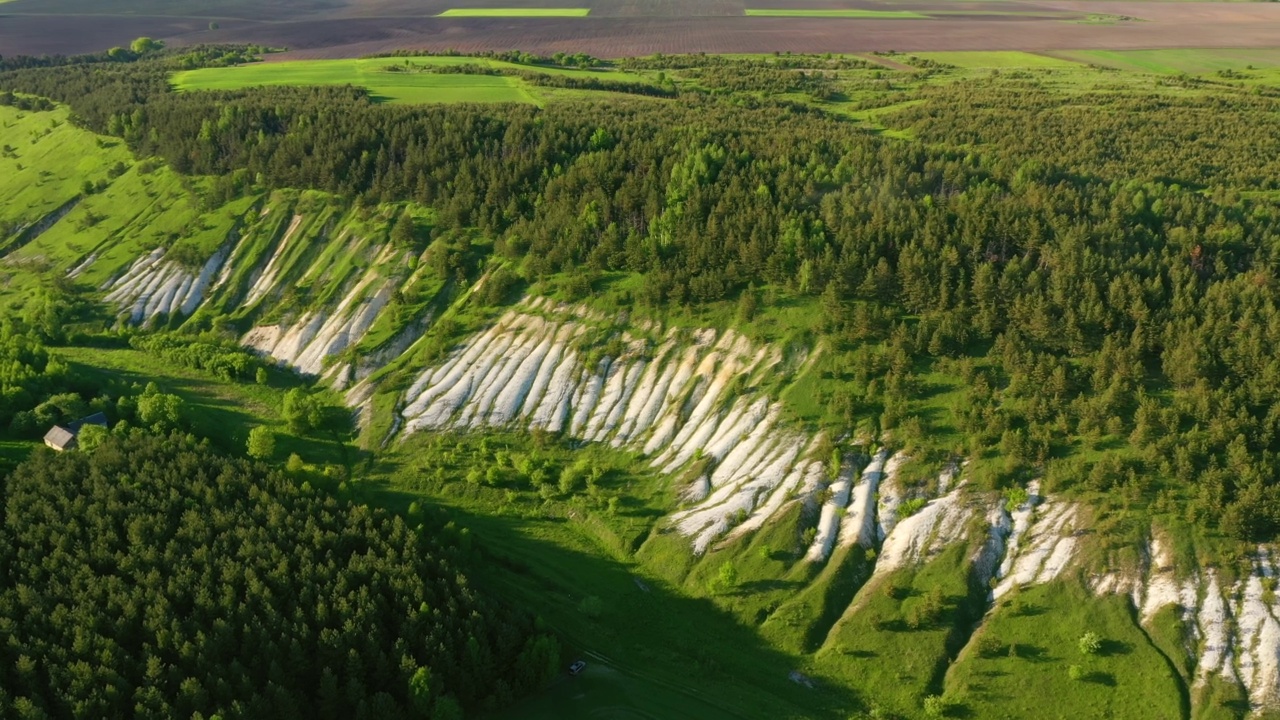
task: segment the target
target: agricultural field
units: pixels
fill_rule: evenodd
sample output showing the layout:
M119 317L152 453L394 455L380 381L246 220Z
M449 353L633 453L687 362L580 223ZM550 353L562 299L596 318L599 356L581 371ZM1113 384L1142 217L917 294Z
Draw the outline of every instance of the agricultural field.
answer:
M586 17L590 12L590 8L451 8L441 13L436 17L450 18L455 17L498 17L531 18L580 17Z
M206 3L117 0L108 6L87 0L8 0L0 40L6 54L89 52L127 44L141 34L180 44L242 42L287 49L294 59L347 59L388 52L407 47L432 50L503 51L515 48L547 54L562 51L584 52L600 57L644 56L653 53L799 53L1016 49L1030 51L1055 51L1073 48L1114 50L1204 47L1263 47L1273 45L1280 23L1280 6L1262 2L1198 3L1149 1L1131 5L1099 0L1064 9L1018 0L957 4L948 0L895 0L892 4L820 0L661 0L530 1L493 8L446 0L273 0L263 3L223 0L212 10ZM761 10L772 16L770 33L763 33L743 15L759 16ZM876 21L874 25L830 24L832 16ZM520 18L537 20L524 25L511 22Z
M1259 71L1267 74L1280 66L1280 49L1243 49L1217 48L1211 49L1146 50L1110 51L1101 50L1054 52L1054 56L1129 72L1163 75L1206 75L1225 71L1240 72Z
M905 10L840 9L757 9L749 8L744 11L748 17L807 17L832 18L887 19L926 19L930 16L921 13Z

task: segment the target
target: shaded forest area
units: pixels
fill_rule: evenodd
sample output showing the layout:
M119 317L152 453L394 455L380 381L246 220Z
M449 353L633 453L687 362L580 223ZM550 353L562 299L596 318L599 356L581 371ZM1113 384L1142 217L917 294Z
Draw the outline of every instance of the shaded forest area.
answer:
M103 436L95 449L61 454L41 450L0 484L0 635L0 707L13 708L19 717L260 718L461 718L464 710L499 707L540 686L559 670L559 645L550 635L538 632L531 616L494 603L470 587L465 573L467 541L458 530L432 521L412 527L400 517L332 497L259 464L225 458L189 436L156 434L137 429Z

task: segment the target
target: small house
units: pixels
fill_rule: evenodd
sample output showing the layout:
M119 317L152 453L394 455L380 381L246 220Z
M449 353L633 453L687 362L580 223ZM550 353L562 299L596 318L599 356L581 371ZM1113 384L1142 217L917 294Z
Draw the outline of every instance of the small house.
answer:
M98 412L80 419L64 427L57 425L53 426L44 436L45 445L59 452L76 448L77 443L77 436L82 428L89 425L96 425L104 428L108 426L107 418L104 413Z

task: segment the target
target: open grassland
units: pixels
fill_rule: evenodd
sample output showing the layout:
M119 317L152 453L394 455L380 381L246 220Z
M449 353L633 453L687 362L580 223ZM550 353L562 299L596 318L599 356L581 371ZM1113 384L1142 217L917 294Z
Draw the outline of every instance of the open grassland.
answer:
M586 17L590 12L590 8L451 8L439 14L438 17L487 17L535 18Z
M267 426L277 434L277 460L282 461L294 452L307 463L315 465L327 464L347 466L358 459L358 451L338 435L302 436L290 433L281 413L286 390L307 384L295 374L286 370L271 370L267 383L227 381L132 348L94 346L90 347L59 347L54 352L69 363L79 376L105 386L135 386L137 391L154 381L160 392L176 394L184 401L183 417L198 436L208 438L232 452L244 449L251 428Z
M945 676L947 695L962 703L968 717L1034 717L1047 719L1093 717L1128 719L1188 717L1187 689L1170 660L1133 621L1128 599L1121 596L1095 597L1072 579L1027 589L1000 602ZM1090 631L1102 640L1098 652L1081 652L1080 638ZM1178 646L1179 656L1187 651Z
M533 103L534 99L515 78L498 76L387 71L386 67L403 65L396 59L367 59L363 60L327 60L256 64L233 67L200 69L176 74L174 83L178 90L207 90L267 86L310 85L351 85L367 88L375 99L395 103L456 103L463 102L502 103L506 102Z
M48 215L80 195L86 181L92 183L106 179L114 163L129 161L130 155L121 141L99 137L79 129L69 123L67 110L61 107L52 112L25 112L12 107L0 107L0 198L0 240L8 240L9 236Z
M913 11L908 11L857 9L749 9L744 10L746 16L757 17L810 17L833 18L884 19L928 19L927 15Z
M625 82L642 81L640 77L632 73L592 71L524 65L481 58L457 57L399 57L350 60L326 60L265 63L219 68L208 68L177 73L173 79L174 87L181 91L233 89L260 86L311 85L351 85L366 88L376 101L407 104L476 102L481 103L522 103L539 104L557 88L535 88L516 76L431 72L432 67L471 65L505 71L532 72L582 78L597 78Z
M1196 75L1225 71L1265 70L1280 67L1280 49L1273 48L1255 49L1223 48L1198 49L1132 50L1085 50L1052 53L1056 56L1081 62L1133 72L1173 75L1184 73Z
M1080 64L1071 60L1026 52L1014 51L967 51L963 52L922 52L912 53L913 56L946 64L965 69L986 68L1078 68Z

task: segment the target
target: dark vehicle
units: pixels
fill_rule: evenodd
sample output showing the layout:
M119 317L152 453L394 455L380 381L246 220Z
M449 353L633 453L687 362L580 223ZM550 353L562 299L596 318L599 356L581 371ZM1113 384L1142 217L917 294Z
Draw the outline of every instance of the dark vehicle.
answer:
M569 666L568 670L571 675L577 675L586 667L586 663L582 660L578 660L573 663Z

